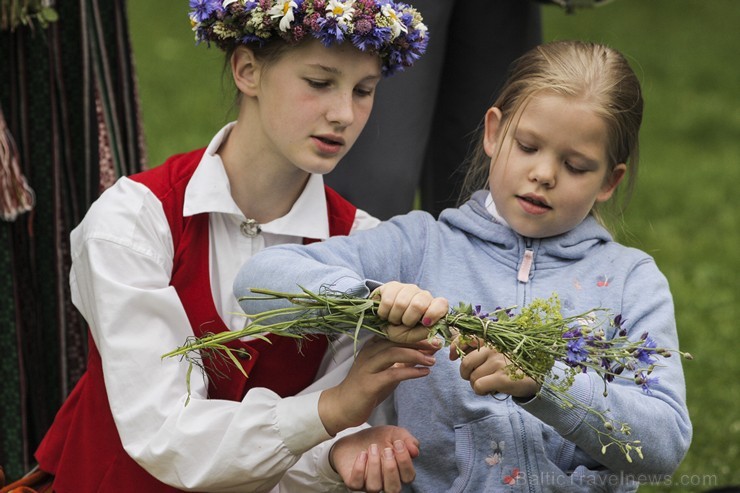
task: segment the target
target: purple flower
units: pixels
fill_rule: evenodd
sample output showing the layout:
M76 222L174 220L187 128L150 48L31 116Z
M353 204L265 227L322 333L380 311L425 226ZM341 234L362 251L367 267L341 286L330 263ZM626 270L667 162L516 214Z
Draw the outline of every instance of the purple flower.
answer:
M657 361L650 356L658 352L656 351L657 343L644 333L642 338L645 342L634 351L633 356L639 361L644 364L648 365L652 364Z
M256 0L249 0L244 3L243 7L243 11L245 12L249 12L255 9L259 4Z
M472 315L476 316L479 318L484 319L489 317L489 313L487 312L483 312L482 309L481 305L475 305L473 311Z
M563 332L562 338L564 339L568 339L581 338L583 334L579 326L574 326L569 330L564 333Z
M317 22L320 29L315 35L325 46L330 46L334 43L342 43L345 38L345 29L334 19L319 18Z
M189 5L191 9L191 17L195 19L198 22L202 22L208 19L214 12L218 12L222 10L222 0L189 0Z
M627 332L625 328L623 326L626 321L621 314L619 314L614 318L613 323L614 326L618 331L619 336L626 336Z
M586 344L583 338L569 340L566 346L567 353L566 361L572 365L580 364L581 362L586 360L588 356L588 352L586 349Z
M352 35L352 43L361 50L376 53L387 43L390 38L390 28L383 28L373 27L369 30L367 30L367 26L363 26L363 31L367 31L363 34L357 31Z
M580 364L587 360L589 354L586 341L582 336L581 329L576 327L564 333L563 338L568 340L566 344L566 356L565 363L572 367L582 366L584 371L587 369Z
M369 19L364 17L360 17L356 19L354 31L357 35L362 36L366 35L372 31L373 27L373 22Z
M263 43L264 45L264 39L260 38L260 37L253 34L246 34L238 39L241 41L239 42L243 44L254 43L261 46Z
M495 315L498 314L502 315L504 319L508 319L513 318L514 314L512 309L508 308L504 310L501 306L497 306L493 312L493 314L489 314L488 318L494 322L498 322L501 318Z
M653 385L657 385L659 382L659 377L651 377L647 375L643 370L642 372L636 373L634 379L636 385L640 386L645 393L652 396L652 392L650 388Z

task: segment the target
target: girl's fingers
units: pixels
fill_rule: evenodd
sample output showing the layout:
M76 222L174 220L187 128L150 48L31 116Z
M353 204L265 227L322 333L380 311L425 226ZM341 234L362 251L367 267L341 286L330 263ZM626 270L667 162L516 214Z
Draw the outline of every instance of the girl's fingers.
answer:
M404 284L393 281L380 286L372 296L375 297L380 296L380 303L378 309L378 314L381 318L386 320L392 325L404 325L412 328L421 322L425 325L430 325L436 322L448 312L448 303L446 299L433 297L429 291L423 290L414 284Z
M359 490L364 488L367 464L368 460L368 452L363 450L357 457L353 465L349 479L344 483L347 487L353 490Z
M419 320L424 326L428 327L434 324L448 314L449 310L449 303L447 299L442 297L434 297L429 300L426 309ZM406 318L402 321L408 326Z
M372 296L372 297L381 299L378 308L378 314L380 318L387 320L391 310L395 303L396 297L402 286L401 284L395 281L393 281L383 285L376 289Z
M471 387L477 395L485 395L505 391L501 388L502 382L506 382L509 378L504 378L498 374L489 374L478 377L474 377L470 379L470 383Z
M429 329L424 326L418 325L412 328L405 325L398 325L390 324L384 329L390 341L401 344L411 344L423 341L429 337Z
M355 361L355 365L362 365L367 371L374 372L378 372L390 367L397 363L412 365L430 366L434 364L435 360L433 353L439 348L433 344L425 342L409 346L404 346L398 345L390 341L383 341L374 344L369 347L363 347Z
M433 298L430 292L421 289L414 285L405 285L396 293L393 305L390 310L387 319L391 324L402 325L413 327L419 323L430 304Z
M406 444L401 440L395 440L393 443L393 447L395 459L400 477L401 483L411 483L415 478L415 470L412 461L412 457ZM418 448L416 450L418 454Z
M393 448L388 447L383 449L381 462L383 478L383 489L384 493L397 493L401 491L401 480L398 466Z
M379 448L376 443L369 446L368 457L365 474L365 490L369 492L380 492L383 488L383 476L381 468L381 462Z
M460 365L460 373L463 379L469 380L472 373L485 363L487 363L492 354L492 350L484 347L478 350L474 350L466 353L462 359ZM495 368L491 368L489 363L489 369L494 372Z

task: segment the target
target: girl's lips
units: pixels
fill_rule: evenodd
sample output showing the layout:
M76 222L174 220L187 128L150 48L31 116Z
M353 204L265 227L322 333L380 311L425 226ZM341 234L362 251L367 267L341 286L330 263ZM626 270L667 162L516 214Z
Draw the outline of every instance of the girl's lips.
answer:
M536 199L532 197L526 196L516 196L517 200L520 206L526 213L536 215L540 215L545 213L551 210L551 208L543 202Z
M341 151L344 145L343 139L329 136L314 136L312 137L318 151L323 154L335 154Z

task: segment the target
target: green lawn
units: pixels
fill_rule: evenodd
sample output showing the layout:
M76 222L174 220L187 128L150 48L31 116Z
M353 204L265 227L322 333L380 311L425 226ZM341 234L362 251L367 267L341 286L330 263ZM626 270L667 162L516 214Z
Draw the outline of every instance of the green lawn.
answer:
M732 338L737 332L740 261L740 231L737 188L740 183L740 62L740 0L617 0L605 6L568 16L556 7L543 7L546 39L577 38L605 42L624 52L633 63L644 86L646 110L642 134L640 179L635 196L625 217L622 241L651 253L671 282L682 348L694 354L696 361L685 363L689 406L694 426L694 441L687 457L672 480L687 486L645 486L641 491L701 491L717 485L740 484L740 364L734 353L738 346ZM219 50L194 47L186 16L187 2L129 0L130 20L150 162L156 165L170 154L205 145L217 128L229 119L233 90L222 81L223 60Z

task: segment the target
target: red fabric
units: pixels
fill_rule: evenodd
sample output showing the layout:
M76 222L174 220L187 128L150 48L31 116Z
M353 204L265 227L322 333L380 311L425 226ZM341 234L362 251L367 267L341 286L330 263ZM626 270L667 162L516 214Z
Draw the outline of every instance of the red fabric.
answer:
M135 491L145 493L177 491L151 476L125 453L112 417L104 384L100 356L90 336L87 370L63 405L35 454L41 469L55 474L54 491L59 492ZM204 152L199 150L171 157L162 166L129 177L146 185L161 201L171 229L175 248L174 268L171 281L182 301L195 335L227 330L216 309L210 289L208 244L208 214L202 214L186 218L182 217L185 189ZM263 341L237 342L230 344L249 353L251 358L240 359L249 379L231 364L219 364L216 369L207 361L209 377L209 398L241 400L251 387L267 387L283 397L296 394L313 381L327 346L326 340L322 338L304 343L300 350L293 339L272 337L272 344ZM350 232L357 209L331 189L325 187L331 235L344 235ZM306 238L305 243L316 241Z

